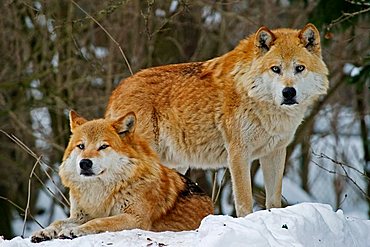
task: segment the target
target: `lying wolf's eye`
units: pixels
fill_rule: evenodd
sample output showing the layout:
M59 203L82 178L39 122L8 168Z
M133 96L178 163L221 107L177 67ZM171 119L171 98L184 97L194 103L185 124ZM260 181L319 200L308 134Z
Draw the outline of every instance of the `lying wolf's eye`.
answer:
M107 149L105 148L109 147L109 145L103 144L103 145L99 147L98 151L100 150Z
M295 67L296 74L297 73L298 73L302 72L305 68L305 66L303 65L299 65Z
M280 74L280 70L281 71L279 67L277 66L272 66L271 69L274 73Z
M82 150L85 148L84 144L78 144L77 147Z

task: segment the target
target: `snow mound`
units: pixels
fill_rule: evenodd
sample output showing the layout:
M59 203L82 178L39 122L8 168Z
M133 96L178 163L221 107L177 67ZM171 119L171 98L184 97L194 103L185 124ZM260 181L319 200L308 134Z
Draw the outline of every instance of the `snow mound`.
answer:
M55 240L43 242L36 244L31 243L29 238L25 239L18 237L8 240L0 240L0 246L4 247L17 246L50 246L54 247L73 246L79 247L96 246L152 246L174 246L178 247L187 246L202 246L218 247L231 246L235 247L244 246L321 246L329 247L348 246L369 246L370 240L370 220L357 219L345 216L341 210L335 211L328 205L316 203L303 203L284 208L258 211L243 218L235 218L228 216L209 216L204 219L199 229L195 231L173 232L162 232L158 233L136 229L117 232L110 232L82 237L71 240Z

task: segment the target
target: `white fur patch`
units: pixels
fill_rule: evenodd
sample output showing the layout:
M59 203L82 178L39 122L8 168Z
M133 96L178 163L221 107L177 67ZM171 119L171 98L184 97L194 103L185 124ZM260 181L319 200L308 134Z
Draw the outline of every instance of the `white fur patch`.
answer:
M75 183L81 183L92 182L98 180L101 182L109 184L115 183L115 181L121 180L131 176L132 169L133 164L128 157L113 150L106 150L98 157L91 157L91 158L84 156L82 157L80 153L77 149L74 149L64 162L60 168L60 172L62 176L62 174L72 182ZM96 175L90 176L79 175L81 174L80 161L83 159L89 159L93 162L92 171Z
M256 77L252 85L248 88L246 88L249 96L255 99L272 103L277 106L280 106L283 101L283 97L282 92L285 87L292 87L296 89L296 100L298 104L302 104L306 106L311 104L313 100L320 95L325 94L327 89L326 76L309 71L306 71L301 73L293 74L294 66L292 65L287 71L283 70L281 75L267 71L260 76ZM296 106L294 105L284 106L293 108ZM241 80L248 79L241 76ZM287 84L288 79L292 83Z

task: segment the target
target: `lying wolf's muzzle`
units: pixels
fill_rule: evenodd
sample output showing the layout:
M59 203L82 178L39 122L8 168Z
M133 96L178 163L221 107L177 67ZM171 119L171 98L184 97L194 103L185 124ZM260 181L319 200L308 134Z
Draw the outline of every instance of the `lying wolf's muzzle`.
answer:
M81 169L80 175L89 176L95 175L94 174L92 170L92 168L93 162L89 159L82 159L79 164L79 165Z
M282 90L283 100L281 104L282 105L289 105L298 104L298 103L295 98L296 96L296 92L295 88L291 87L286 87Z

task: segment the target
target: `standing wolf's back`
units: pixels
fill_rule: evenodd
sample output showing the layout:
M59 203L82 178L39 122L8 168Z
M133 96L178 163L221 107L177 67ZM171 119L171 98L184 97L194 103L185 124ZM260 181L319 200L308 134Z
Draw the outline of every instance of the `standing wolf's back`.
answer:
M204 69L204 63L199 62L164 66L146 69L122 81L113 92L110 98L105 115L106 118L117 118L124 115L128 112L134 111L138 118L138 125L136 131L147 140L158 153L162 161L172 167L175 163L177 167L191 164L202 168L220 166L225 165L226 155L224 144L218 125L220 123L223 93L219 85L214 84L213 74Z

